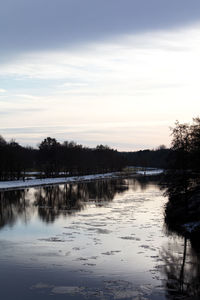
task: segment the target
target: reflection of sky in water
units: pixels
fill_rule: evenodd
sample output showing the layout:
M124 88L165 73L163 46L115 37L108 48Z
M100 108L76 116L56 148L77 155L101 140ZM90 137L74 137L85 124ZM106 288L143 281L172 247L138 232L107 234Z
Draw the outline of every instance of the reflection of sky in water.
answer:
M0 262L1 268L7 276L11 275L9 282L13 283L13 269L20 274L18 287L19 291L24 291L22 297L36 297L40 299L41 295L47 298L49 294L72 297L84 297L104 299L143 299L138 297L143 297L147 299L165 299L163 280L165 276L161 271L165 259L160 255L164 246L166 247L175 238L166 236L163 227L163 208L166 201L156 183L146 184L139 183L136 179L122 182L112 182L107 186L102 187L100 182L95 189L104 189L108 201L108 190L114 191L108 202L104 200L101 192L102 201L98 202L90 199L91 193L87 191L93 187L85 184L80 191L88 195L84 200L84 210L74 209L72 215L64 215L66 209L62 205L63 214L58 214L53 222L44 222L39 214L38 205L34 205L37 193L41 189L30 189L26 194L25 199L29 199L30 203L24 211L20 210L20 217L12 227L5 225L0 232ZM11 297L13 291L6 291L6 284L3 280L1 285L6 297ZM179 249L177 255L181 257L181 251L183 240L176 237ZM25 276L30 277L23 290L21 286ZM94 296L94 286L98 291ZM65 273L64 277L60 278L61 273ZM94 196L95 188L91 194ZM60 186L62 191L65 186Z

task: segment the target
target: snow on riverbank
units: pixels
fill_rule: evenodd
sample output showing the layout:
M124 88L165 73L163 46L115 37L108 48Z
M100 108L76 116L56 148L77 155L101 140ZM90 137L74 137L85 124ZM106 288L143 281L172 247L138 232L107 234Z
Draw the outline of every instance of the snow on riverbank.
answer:
M0 190L5 190L18 189L31 187L56 184L72 183L86 181L96 180L100 179L117 178L123 176L123 173L117 172L111 172L113 173L98 174L81 176L67 177L54 178L36 179L30 179L23 181L24 180L8 181L0 181ZM164 171L160 169L154 169L152 170L140 171L136 171L135 174L142 175L156 175L160 174Z
M116 172L114 173L99 174L91 175L80 176L68 177L54 178L36 179L32 179L24 181L23 180L9 181L4 181L0 182L0 190L14 189L19 188L33 187L35 186L50 185L55 184L70 183L83 181L87 181L99 179L114 178L118 177L119 173Z
M163 173L163 169L145 169L147 170L142 170L136 171L136 174L147 175L158 175L162 173Z

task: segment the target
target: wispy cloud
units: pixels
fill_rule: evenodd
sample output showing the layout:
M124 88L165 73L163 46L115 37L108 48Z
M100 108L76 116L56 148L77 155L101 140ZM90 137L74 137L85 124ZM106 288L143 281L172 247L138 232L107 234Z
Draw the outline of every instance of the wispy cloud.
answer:
M47 135L54 136L59 139L72 139L84 144L93 145L102 142L126 150L130 149L151 147L161 144L169 144L169 126L172 126L175 120L188 121L200 110L199 97L200 99L199 80L200 60L199 56L200 48L200 25L191 26L175 30L163 30L131 34L130 32L103 42L88 42L86 47L74 50L61 48L57 50L42 51L38 48L36 52L28 52L12 61L2 64L0 70L0 77L4 79L2 86L6 88L6 93L0 93L0 131L6 137L15 137L24 142L28 141L34 143Z

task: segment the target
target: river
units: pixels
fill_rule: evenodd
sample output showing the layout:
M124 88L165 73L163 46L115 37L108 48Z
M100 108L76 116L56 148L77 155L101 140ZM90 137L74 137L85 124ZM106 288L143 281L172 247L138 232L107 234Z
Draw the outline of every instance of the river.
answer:
M199 283L199 256L192 248L189 241L167 230L164 221L164 209L167 199L163 195L163 191L158 184L159 180L156 176L142 178L106 180L26 189L0 192L0 291L1 299L39 299L130 299L134 300L159 299L179 299L186 296L195 294L195 288Z

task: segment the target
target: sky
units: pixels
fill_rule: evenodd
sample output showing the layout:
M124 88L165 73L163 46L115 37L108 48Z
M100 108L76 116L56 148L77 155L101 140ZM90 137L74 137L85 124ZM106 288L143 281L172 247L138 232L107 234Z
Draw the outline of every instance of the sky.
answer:
M194 0L136 0L0 0L0 134L7 140L14 138L19 144L36 146L40 141L48 136L55 137L58 141L73 140L86 146L93 147L99 144L106 144L118 150L131 151L140 149L155 148L162 144L170 146L170 127L173 127L176 120L183 122L191 122L193 117L199 116L200 106L200 91L199 87L200 69L200 1Z

